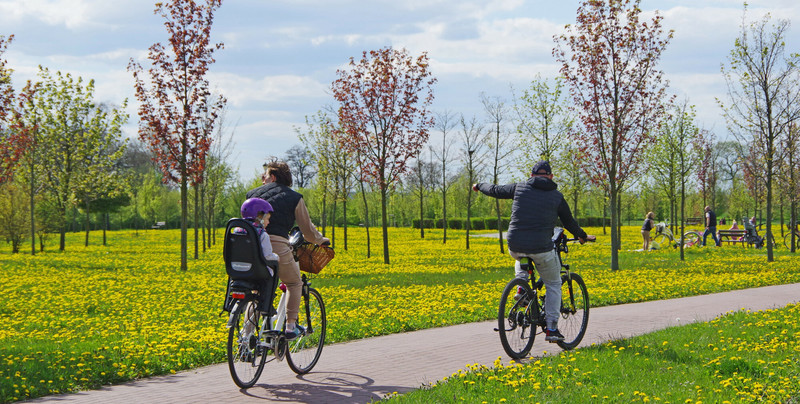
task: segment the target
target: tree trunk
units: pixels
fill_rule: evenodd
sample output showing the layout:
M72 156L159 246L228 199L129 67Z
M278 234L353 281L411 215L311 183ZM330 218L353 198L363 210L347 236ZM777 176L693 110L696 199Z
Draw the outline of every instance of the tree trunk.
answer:
M499 243L500 251L501 255L505 254L504 249L504 244L502 226L500 206L500 200L495 198L495 203L497 218L497 226Z
M359 181L362 193L362 198L364 205L364 223L366 232L367 250L367 258L371 257L370 237L369 226L369 211L366 196L364 184L362 180Z
M335 248L336 239L335 238L336 221L337 207L337 202L338 196L334 196L332 211L331 218L331 248Z
M611 235L611 270L615 271L619 270L619 255L620 243L618 229L618 217L619 213L617 210L618 203L617 202L619 197L616 183L616 179L612 177L610 180L610 199L609 203L611 210L611 227L610 231Z
M348 225L347 220L347 193L345 193L345 197L343 201L343 229L344 245L344 249L346 252L348 248L347 237L347 229Z
M206 240L206 222L205 195L205 185L201 185L200 206L200 210L199 208L200 216L201 237L202 241L202 250L205 255L207 247Z
M34 129L33 136L33 145L30 151L30 196L30 225L31 247L31 255L36 255L35 218L35 155L36 133Z
M424 196L421 188L421 184L420 182L419 199L419 214L420 234L420 238L424 239L425 234L424 233L424 200Z
M683 180L681 184L680 197L680 228L679 239L680 257L681 261L685 261L684 250L684 245L683 234L685 234L685 183Z
M88 200L85 200L86 205L85 218L85 247L88 247L89 243L90 221L90 211L88 206L89 202Z
M193 220L194 234L194 258L196 261L199 257L199 201L199 194L198 185L195 185L194 190Z
M390 263L389 258L388 229L387 202L387 185L382 177L381 179L380 188L381 195L382 223L383 249L384 262L387 266Z
M103 246L107 246L107 235L106 233L108 229L109 225L109 214L110 213L106 212L102 215L104 216L103 237Z
M184 147L184 153L182 157L181 168L181 182L180 186L181 190L181 216L180 220L181 238L180 248L181 252L181 264L180 269L185 272L188 268L187 258L188 236L187 228L188 226L188 181L186 169L186 164L185 145Z

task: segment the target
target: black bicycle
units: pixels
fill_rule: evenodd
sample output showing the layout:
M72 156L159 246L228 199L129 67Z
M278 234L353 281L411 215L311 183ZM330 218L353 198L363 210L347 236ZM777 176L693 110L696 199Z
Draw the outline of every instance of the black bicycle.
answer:
M260 377L267 362L286 358L290 368L297 374L306 374L318 363L324 345L327 328L325 305L319 292L311 286L312 274L302 274L302 299L297 323L305 328L305 333L292 340L285 339L285 312L287 301L286 287L282 282L279 288L283 291L276 311L273 305L276 294L277 274L273 268L277 268L277 261L264 261L254 227L242 219L230 219L226 230L225 253L226 266L230 278L224 308L229 314L228 322L227 357L231 375L236 385L242 388L252 387ZM236 232L236 227L245 229L246 233Z
M516 277L505 286L500 299L498 317L498 329L501 343L506 353L513 359L521 359L527 356L533 345L536 335L545 332L546 326L544 307L546 296L543 281L535 276L536 272L533 263L527 258L522 258L519 263L528 271L530 282ZM579 240L575 238L567 238L562 229L556 228L553 239L561 267L562 299L560 310L559 328L565 339L556 343L564 350L569 350L577 346L584 336L587 328L589 315L589 296L583 277L570 271L569 265L563 262L562 255L568 253L568 243Z

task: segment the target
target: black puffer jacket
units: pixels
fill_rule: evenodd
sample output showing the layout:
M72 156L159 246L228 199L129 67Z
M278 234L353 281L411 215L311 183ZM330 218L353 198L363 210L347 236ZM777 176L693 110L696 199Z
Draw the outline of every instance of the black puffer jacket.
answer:
M299 201L303 198L301 194L293 190L289 187L275 182L273 182L251 190L247 192L246 198L260 198L265 200L271 204L274 210L270 218L270 222L266 228L267 233L271 235L275 235L287 238L291 229L295 223L295 210Z
M554 246L551 238L559 217L566 229L576 237L585 238L586 234L573 217L569 207L563 196L557 189L557 184L547 177L535 176L525 182L503 185L497 185L482 183L477 184L479 190L486 195L501 199L513 199L511 218L508 229L507 236L509 250L519 253L540 253L552 250Z

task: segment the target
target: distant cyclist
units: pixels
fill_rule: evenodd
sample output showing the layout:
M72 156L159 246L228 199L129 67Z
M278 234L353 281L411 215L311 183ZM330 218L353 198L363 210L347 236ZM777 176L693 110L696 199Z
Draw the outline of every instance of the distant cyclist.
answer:
M529 274L521 268L519 258L526 257L531 259L546 287L545 314L547 325L545 339L550 342L562 341L565 337L558 331L558 320L560 315L561 293L561 269L552 237L558 218L572 235L577 237L582 244L588 240L593 240L595 236L588 236L575 220L565 199L557 189L548 161L540 161L534 165L529 179L525 182L502 185L479 183L472 185L473 191L479 191L489 196L500 199L513 199L511 217L507 233L509 253L516 260L515 267L516 277L527 280ZM522 297L519 290L515 299Z

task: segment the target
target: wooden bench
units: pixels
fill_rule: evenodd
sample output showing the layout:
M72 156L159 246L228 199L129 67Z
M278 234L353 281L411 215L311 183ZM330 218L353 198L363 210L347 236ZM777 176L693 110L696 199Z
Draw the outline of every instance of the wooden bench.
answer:
M746 232L744 229L727 229L723 230L718 230L718 236L721 244L723 242L732 243L742 243L743 246L745 242L744 236Z
M704 218L702 217L690 217L685 219L685 224L688 225L697 225L704 224Z

